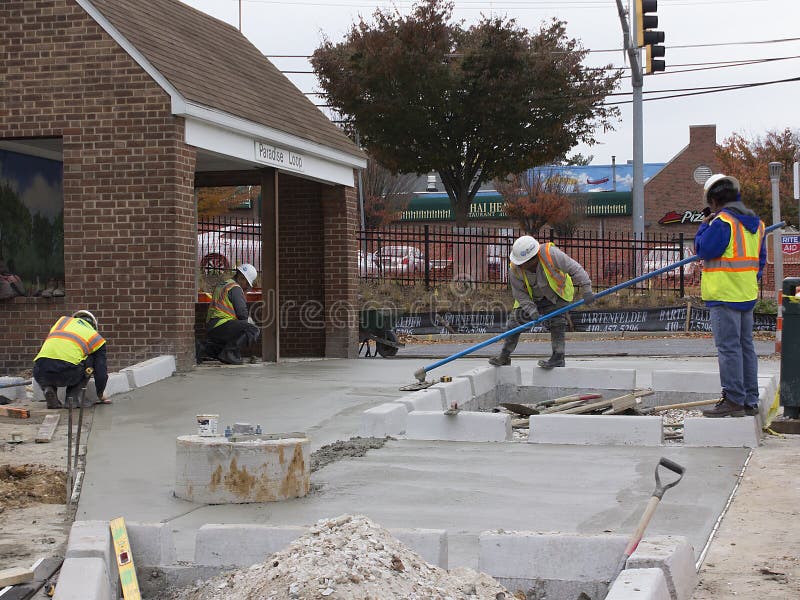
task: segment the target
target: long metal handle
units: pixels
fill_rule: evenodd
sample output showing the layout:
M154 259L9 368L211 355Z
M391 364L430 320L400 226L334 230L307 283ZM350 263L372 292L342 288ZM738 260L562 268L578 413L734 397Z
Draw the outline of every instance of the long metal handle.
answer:
M585 300L581 299L570 304L510 330L435 362L416 371L414 375L420 381L424 381L426 373L430 371L517 333L521 333L537 324L574 309L584 304ZM601 291L594 295L596 299L614 293L631 286L699 259L696 255L684 259L617 285ZM784 221L765 228L765 234L785 225Z

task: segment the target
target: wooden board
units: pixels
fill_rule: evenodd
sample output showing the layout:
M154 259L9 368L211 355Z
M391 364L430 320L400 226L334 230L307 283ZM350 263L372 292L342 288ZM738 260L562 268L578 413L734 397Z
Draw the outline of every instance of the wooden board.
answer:
M141 600L141 596L139 588L127 532L125 525L124 518L120 517L110 521L110 525L123 594L124 600Z
M16 585L22 583L27 583L33 581L34 573L32 569L19 567L13 567L0 571L0 588L7 586Z
M519 415L527 416L539 414L539 410L533 405L528 404L508 403L500 403L499 406L503 407Z
M0 406L0 416L5 416L9 417L14 418L26 419L30 417L30 412L28 409L17 407L4 406Z
M37 432L35 439L35 443L46 443L51 441L60 419L60 414L58 413L46 415Z

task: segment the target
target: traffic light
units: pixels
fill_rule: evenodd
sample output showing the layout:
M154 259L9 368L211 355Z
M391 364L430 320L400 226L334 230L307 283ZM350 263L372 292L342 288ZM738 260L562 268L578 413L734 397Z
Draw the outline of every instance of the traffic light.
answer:
M658 26L658 17L655 13L657 9L657 0L636 0L636 25L637 47L645 46L646 58L644 67L645 75L665 70L665 60L656 60L665 56L665 48L662 44L665 40L664 32L655 30Z

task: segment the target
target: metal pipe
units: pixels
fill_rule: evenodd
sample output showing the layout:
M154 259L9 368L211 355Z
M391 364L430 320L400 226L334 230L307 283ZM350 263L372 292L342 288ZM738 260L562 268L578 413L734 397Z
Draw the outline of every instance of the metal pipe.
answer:
M421 382L425 381L426 373L473 352L483 348L517 333L521 333L535 325L583 305L585 301L581 299L570 304L510 330L491 338L417 370L413 375ZM694 255L656 270L652 272L638 276L630 280L598 292L594 297L599 298L614 293L631 286L699 259L698 255ZM779 222L765 229L765 233L783 226L785 222Z

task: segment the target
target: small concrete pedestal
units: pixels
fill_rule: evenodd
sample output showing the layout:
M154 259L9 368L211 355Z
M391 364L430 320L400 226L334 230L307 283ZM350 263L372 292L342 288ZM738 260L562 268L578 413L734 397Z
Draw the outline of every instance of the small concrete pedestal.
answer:
M240 441L230 441L224 437L203 437L196 435L181 436L177 438L175 493L176 497L199 503L214 504L271 502L306 496L309 490L310 474L309 440L301 434L279 434Z

